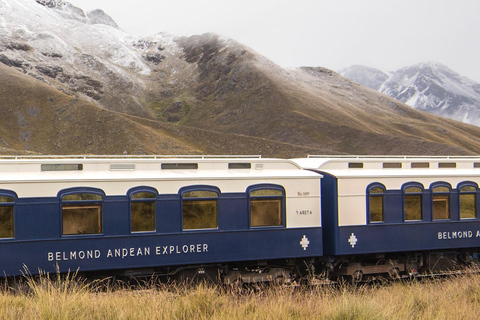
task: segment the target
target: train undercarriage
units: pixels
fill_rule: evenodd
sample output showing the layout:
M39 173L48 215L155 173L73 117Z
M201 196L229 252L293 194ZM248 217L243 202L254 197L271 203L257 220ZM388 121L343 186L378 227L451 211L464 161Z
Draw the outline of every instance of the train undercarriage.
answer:
M358 283L381 279L391 280L460 273L470 266L479 266L479 255L480 249L467 249L463 250L453 250L431 251L366 255L311 258L307 259L294 259L242 262L223 264L212 264L159 268L136 269L117 271L116 276L128 279L136 279L154 277L164 281L174 281L192 283L207 282L237 286L266 283L277 285L286 284L295 284L334 283L340 281Z
M389 279L412 278L422 276L442 275L461 272L469 266L478 266L479 262L479 249L467 249L463 250L449 250L383 254L373 255L347 256L336 257L331 261L326 263L330 280L349 280L353 282L362 282L380 278Z

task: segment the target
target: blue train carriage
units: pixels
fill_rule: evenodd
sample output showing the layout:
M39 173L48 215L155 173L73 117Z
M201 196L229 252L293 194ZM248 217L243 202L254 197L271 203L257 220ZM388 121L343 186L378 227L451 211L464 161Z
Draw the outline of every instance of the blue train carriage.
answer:
M246 282L291 277L307 258L321 256L323 252L320 205L320 175L302 169L292 161L254 157L237 158L193 157L188 158L134 157L96 157L44 158L0 158L0 274L8 276L20 275L27 267L30 273L79 271L138 276L149 274L176 275L181 278L210 277Z
M455 269L458 264L467 264L478 261L478 254L480 246L479 196L480 168L480 158L446 157L350 157L327 158L313 156L298 162L303 166L311 168L324 175L322 183L324 242L324 254L333 257L330 266L332 276L347 276L359 281L366 275L387 274L393 277L414 275L420 272L429 273Z

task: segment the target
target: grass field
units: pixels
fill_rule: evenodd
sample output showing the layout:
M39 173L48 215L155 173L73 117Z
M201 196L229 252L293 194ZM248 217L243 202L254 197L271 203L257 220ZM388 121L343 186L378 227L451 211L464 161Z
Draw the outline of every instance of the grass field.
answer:
M0 319L456 319L478 319L480 310L480 275L466 275L464 276L422 281L396 282L384 285L377 285L303 288L281 287L266 287L261 290L247 289L237 290L201 285L195 287L177 286L162 286L146 284L134 290L118 285L106 285L106 281L88 283L75 278L43 277L34 280L28 279L22 284L4 285L0 292Z

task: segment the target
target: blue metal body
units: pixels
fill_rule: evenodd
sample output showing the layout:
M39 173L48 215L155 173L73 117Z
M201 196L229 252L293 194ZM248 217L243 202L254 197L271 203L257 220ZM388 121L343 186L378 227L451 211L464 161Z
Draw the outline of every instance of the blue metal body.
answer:
M453 189L450 197L451 211L451 220L432 220L431 207L432 201L427 191L422 198L422 210L423 214L422 221L404 221L403 214L403 193L399 190L390 190L386 192L384 202L385 222L351 226L339 226L338 219L338 203L337 178L322 172L324 176L322 180L322 224L324 231L324 255L337 256L382 253L442 250L469 248L480 248L480 222L479 218L460 220L459 215L459 207L456 195ZM358 207L359 212L352 212L352 214L366 213L366 208ZM476 201L478 206L480 201Z
M15 204L15 239L0 239L1 274L10 276L23 274L25 266L33 274L39 271L53 272L58 268L62 272L145 268L202 264L321 256L323 252L321 228L287 228L283 227L249 228L248 198L246 193L223 193L218 197L218 229L192 230L182 231L181 195L177 194L159 195L156 201L156 232L130 233L130 204L127 196L105 196L102 205L103 233L96 235L84 235L62 236L61 207L60 197L44 198L17 198ZM300 244L304 238L308 239L308 246Z

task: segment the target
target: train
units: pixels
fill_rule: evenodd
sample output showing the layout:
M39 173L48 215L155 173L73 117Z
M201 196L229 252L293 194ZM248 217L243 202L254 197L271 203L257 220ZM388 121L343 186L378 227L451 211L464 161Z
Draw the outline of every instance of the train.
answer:
M360 156L310 156L300 159L279 159L250 156L3 156L0 160L0 274L6 278L26 274L79 272L86 275L106 275L130 278L155 276L189 281L208 280L223 283L293 282L322 277L333 280L346 278L356 282L379 276L395 278L454 270L460 266L478 264L480 249L479 191L480 173L480 157Z

